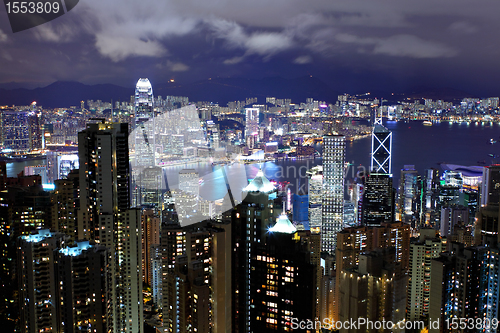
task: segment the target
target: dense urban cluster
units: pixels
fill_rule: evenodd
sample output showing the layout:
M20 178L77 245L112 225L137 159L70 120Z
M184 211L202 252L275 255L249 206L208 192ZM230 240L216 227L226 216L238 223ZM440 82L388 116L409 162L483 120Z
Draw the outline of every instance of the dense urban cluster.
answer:
M208 102L190 102L187 97L154 96L149 79L140 79L130 101L103 102L89 100L68 108L46 109L34 103L25 107L1 107L0 215L1 279L0 317L6 330L22 332L267 332L336 330L346 332L460 331L446 324L460 318L482 318L481 323L467 332L496 332L499 299L500 267L499 227L500 219L500 165L473 167L451 165L419 171L411 164L398 171L392 169L392 132L383 125L382 119L397 121L420 119L430 124L435 121L500 122L497 97L485 99L465 99L458 103L428 100L405 100L392 104L367 94L358 96L340 95L335 105L311 99L296 105L289 99L268 98L260 105L255 97L221 106ZM262 169L248 181L243 170L243 185L236 171L248 164L283 160L295 162L306 158L314 162L304 175L307 186L293 194L280 179L269 179ZM363 137L371 137L370 165L349 176L346 158L346 143ZM328 325L360 318L375 322L392 322L395 327L352 327ZM42 158L46 163L27 167L17 175L7 175L7 164ZM207 186L224 194L218 198L202 198L201 188ZM209 167L209 174L220 173L219 182L209 184L201 169ZM408 323L423 322L423 327L410 329ZM439 319L439 327L429 324Z

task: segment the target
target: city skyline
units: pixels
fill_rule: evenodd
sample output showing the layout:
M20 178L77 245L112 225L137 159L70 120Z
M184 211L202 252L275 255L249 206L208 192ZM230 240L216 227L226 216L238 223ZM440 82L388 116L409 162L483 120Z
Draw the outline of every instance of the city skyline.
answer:
M257 78L279 76L287 78L311 75L320 78L335 90L357 92L374 90L403 91L422 86L459 89L478 95L494 95L497 91L495 77L499 74L495 59L500 50L494 41L500 24L494 17L500 5L487 1L471 4L465 1L402 3L395 1L378 0L367 6L361 1L342 3L320 1L307 5L298 1L271 3L220 2L208 4L204 2L168 3L151 0L139 3L103 2L94 0L82 2L69 13L53 21L13 35L6 19L0 22L0 56L7 65L0 68L0 84L18 82L27 87L44 86L56 81L79 81L87 84L112 83L127 87L139 77L148 77L154 82L167 82L172 79L182 84L219 77ZM6 16L5 9L1 8L0 15Z
M402 333L497 332L500 314L500 129L499 2L456 0L402 2L398 0L306 1L297 0L245 1L76 0L19 2L6 0L0 11L0 272L0 323L8 332L183 333L329 332ZM36 25L45 14L59 17L22 32L12 25L14 15ZM37 13L22 13L34 3Z

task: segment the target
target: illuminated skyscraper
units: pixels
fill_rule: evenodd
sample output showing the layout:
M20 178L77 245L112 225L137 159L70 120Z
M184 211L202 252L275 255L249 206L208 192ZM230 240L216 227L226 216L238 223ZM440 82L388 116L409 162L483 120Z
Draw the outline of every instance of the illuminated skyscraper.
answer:
M345 139L343 135L328 135L323 137L323 182L322 205L322 224L321 228L322 250L333 254L336 247L336 233L343 229L344 187Z
M412 227L417 227L420 225L421 195L422 186L421 182L421 178L418 174L413 165L405 165L401 172L399 191L399 205L398 203L400 218L402 222L411 223Z
M309 227L312 233L318 234L321 230L322 215L322 211L321 207L322 203L323 171L322 166L316 166L307 172L308 176L308 184L309 206L308 214L309 222Z
M36 234L25 236L21 236L18 240L17 258L18 262L17 269L19 288L20 316L21 332L53 332L57 326L56 297L55 275L54 268L54 252L65 240L66 235L58 233L53 233L46 229L42 229Z
M102 120L102 123L87 124L87 128L79 133L80 185L80 208L78 212L78 238L93 241L110 249L110 269L115 273L116 293L112 298L116 303L108 310L113 312L111 317L116 322L113 326L124 332L143 332L142 266L141 261L141 241L142 235L140 209L130 209L129 181L130 177L128 139L128 125L124 123L108 123Z
M395 192L392 183L392 176L387 174L377 174L373 173L368 175L365 180L363 198L363 209L362 224L366 226L380 226L380 224L394 221L395 197Z
M497 322L499 301L498 284L500 273L500 251L494 237L489 239L493 242L486 246L477 246L464 248L463 244L453 244L451 250L441 254L438 258L431 260L430 281L429 319L433 321L439 320L446 325L446 319L451 323L450 318L482 318L481 323L485 326L475 330L464 330L471 332L485 332L490 333L497 332L497 327L490 324ZM440 332L441 327L429 330L429 332Z
M5 148L16 150L25 151L42 148L41 122L40 118L41 114L33 111L3 111L1 114L2 128L1 130L2 136L1 140Z
M135 131L135 163L134 167L146 167L155 165L155 154L154 116L153 101L153 91L150 81L146 78L140 78L137 83L135 93L135 111L134 116L136 129L141 128Z
M489 204L500 204L500 164L484 167L483 175L481 197L481 206L485 206Z
M392 133L386 128L376 121L372 134L372 143L371 160L370 171L377 173L390 174L392 173L391 160L392 138Z
M436 234L436 230L432 229L420 229L420 236L418 240L414 239L410 245L409 252L410 259L409 274L408 295L406 316L407 320L412 321L419 320L423 317L427 316L429 312L430 293L431 281L431 261L439 256L445 249L443 242Z
M259 109L257 108L246 108L245 111L246 111L245 130L245 137L254 136L258 139L259 129Z
M233 327L233 332L252 332L252 322L251 312L253 305L251 300L252 294L256 290L251 290L251 277L254 265L250 262L256 257L258 246L264 240L269 228L273 227L277 211L273 208L277 202L276 197L277 190L265 176L261 169L256 176L243 191L249 194L245 196L243 202L232 211L232 251L234 252L232 256L232 286Z
M250 332L277 332L290 331L293 317L300 321L318 319L317 307L318 307L317 293L319 257L319 235L312 235L307 231L298 232L288 219L284 212L277 219L275 225L271 227L263 240L257 245L256 254L251 257L251 265L256 268L251 271L249 288L251 301L250 312Z

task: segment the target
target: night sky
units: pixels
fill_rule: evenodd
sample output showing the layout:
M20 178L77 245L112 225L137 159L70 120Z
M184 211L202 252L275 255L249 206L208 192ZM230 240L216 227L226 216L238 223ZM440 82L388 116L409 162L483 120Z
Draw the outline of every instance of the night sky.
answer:
M132 87L139 77L149 77L152 82L165 82L173 78L182 84L217 77L260 78L274 76L292 78L308 75L316 76L338 91L357 92L374 90L403 91L417 87L454 88L484 97L500 95L500 0L415 0L411 1L393 0L250 0L81 0L74 9L56 20L29 30L13 34L8 23L5 7L0 6L0 83L18 82L27 87L43 86L56 81L76 81L88 84L109 83Z

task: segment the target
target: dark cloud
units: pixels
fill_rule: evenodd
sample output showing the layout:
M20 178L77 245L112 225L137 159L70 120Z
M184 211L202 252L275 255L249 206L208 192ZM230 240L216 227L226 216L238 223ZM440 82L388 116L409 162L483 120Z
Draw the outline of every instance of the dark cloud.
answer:
M306 1L300 0L197 0L175 1L149 0L87 0L81 2L69 13L52 22L15 34L11 33L6 20L0 20L0 56L4 65L0 67L0 83L13 81L49 83L58 80L74 80L86 83L111 83L129 85L142 76L156 77L160 81L170 79L189 81L219 76L297 76L314 73L333 86L340 82L348 89L363 89L385 81L385 88L410 86L414 83L455 87L463 82L464 88L493 92L497 90L496 79L499 69L497 63L500 47L497 42L500 26L497 16L500 6L498 1L440 0L403 1L397 0Z

